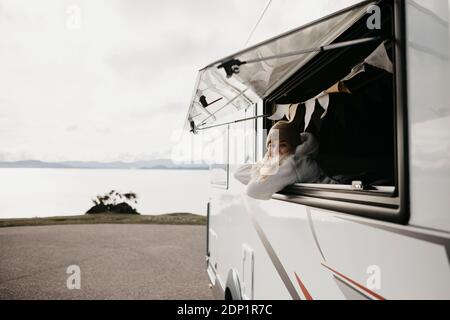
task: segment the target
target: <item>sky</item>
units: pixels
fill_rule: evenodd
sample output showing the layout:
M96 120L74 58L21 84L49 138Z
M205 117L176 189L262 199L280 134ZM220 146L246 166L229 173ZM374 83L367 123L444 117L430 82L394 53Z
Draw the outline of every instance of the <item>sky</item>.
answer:
M251 30L265 6L266 1L254 0L243 2L236 0L155 1L141 0L48 0L33 1L25 0L1 0L0 8L0 160L38 159L45 161L79 160L114 161L130 161L166 157L170 152L173 132L183 126L198 70L210 62L242 49Z
M0 161L12 161L30 159L49 161L79 160L84 161L133 161L168 157L176 140L175 132L183 127L198 70L211 62L243 49L252 30L268 2L261 0L167 0L163 1L141 0L0 0ZM319 3L315 0L280 0L271 2L264 18L249 44L286 31L357 1L355 0L323 0ZM297 8L293 11L287 9L293 6Z

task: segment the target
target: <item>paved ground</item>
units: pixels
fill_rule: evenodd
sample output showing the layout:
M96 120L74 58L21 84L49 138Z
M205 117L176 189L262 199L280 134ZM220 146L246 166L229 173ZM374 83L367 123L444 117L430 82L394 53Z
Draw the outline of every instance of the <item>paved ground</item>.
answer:
M212 299L205 270L204 254L205 250L205 226L149 225L67 225L61 226L12 227L0 229L0 299ZM81 290L69 290L66 283L69 276L66 272L69 265L78 265L81 270Z

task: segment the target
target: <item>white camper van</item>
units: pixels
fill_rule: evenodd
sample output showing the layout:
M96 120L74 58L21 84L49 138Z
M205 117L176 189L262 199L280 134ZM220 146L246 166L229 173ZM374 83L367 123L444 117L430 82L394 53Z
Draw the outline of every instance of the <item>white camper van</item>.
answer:
M281 1L273 0L255 32L253 42L270 33L270 38L200 69L186 124L193 133L209 134L217 140L213 145L219 149L211 164L211 192L208 207L207 246L207 273L215 294L221 299L450 299L450 173L449 0L316 1ZM299 124L299 133L308 132L316 137L320 146L315 160L336 184L295 183L273 194L270 200L259 200L249 196L245 185L236 179L235 172L240 166L261 161L266 151L266 133L277 120L291 121L294 117ZM346 90L328 90L337 84L345 86ZM278 30L288 24L291 30Z

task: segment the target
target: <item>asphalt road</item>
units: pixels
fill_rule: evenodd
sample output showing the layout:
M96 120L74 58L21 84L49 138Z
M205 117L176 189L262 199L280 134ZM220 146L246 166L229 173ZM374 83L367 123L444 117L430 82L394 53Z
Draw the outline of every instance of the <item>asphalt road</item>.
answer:
M205 226L151 225L62 225L56 226L15 227L0 229L0 299L213 299L212 294L208 286L204 257L205 249ZM67 289L67 278L72 275L65 273L70 265L80 266L80 289Z

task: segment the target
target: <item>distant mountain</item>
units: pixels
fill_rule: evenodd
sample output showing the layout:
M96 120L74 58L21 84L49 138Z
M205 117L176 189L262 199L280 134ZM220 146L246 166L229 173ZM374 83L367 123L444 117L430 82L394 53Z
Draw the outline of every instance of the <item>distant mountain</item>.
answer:
M21 161L9 162L4 161L0 161L0 167L3 168L66 168L68 167L63 164L59 163L52 163L44 162L37 160L25 160Z
M75 161L51 162L45 162L37 160L26 160L10 162L8 161L0 161L0 168L70 168L93 169L169 169L204 170L210 168L206 163L176 164L168 159L156 159L154 160L127 162L115 161L115 162Z

